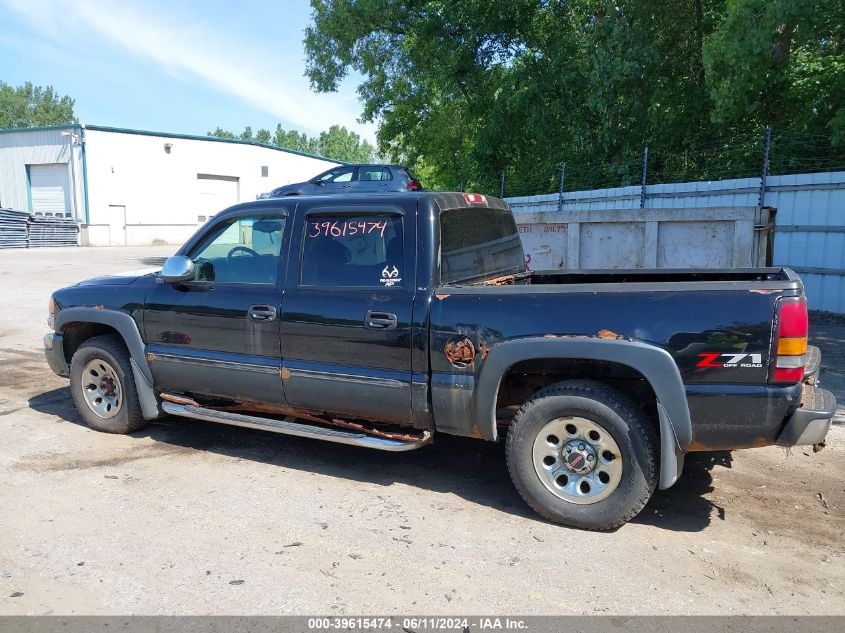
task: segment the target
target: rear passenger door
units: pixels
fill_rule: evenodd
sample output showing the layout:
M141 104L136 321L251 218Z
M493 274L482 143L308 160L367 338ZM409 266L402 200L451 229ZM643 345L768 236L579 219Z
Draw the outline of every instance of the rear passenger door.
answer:
M373 193L384 192L390 190L396 190L389 188L392 178L391 171L388 167L380 166L362 166L358 168L358 178L350 191L365 193Z
M359 418L406 424L411 421L411 377L412 313L415 283L415 228L412 214L406 219L404 210L395 206L346 205L340 209L321 207L318 203L298 207L281 322L281 339L286 398L293 407Z

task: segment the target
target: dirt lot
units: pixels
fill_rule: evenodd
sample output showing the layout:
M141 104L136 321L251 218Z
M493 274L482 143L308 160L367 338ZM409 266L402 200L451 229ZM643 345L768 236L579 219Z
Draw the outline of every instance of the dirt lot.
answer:
M657 494L637 520L613 533L590 533L553 526L537 518L521 501L508 479L501 446L441 437L429 448L406 454L390 454L168 417L129 437L100 434L84 428L72 404L66 382L50 373L40 350L50 290L86 277L157 264L173 247L0 251L0 600L0 614L247 614L386 614L390 613L647 614L845 614L845 447L845 417L841 408L824 451L771 448L693 456L677 486ZM824 351L823 381L845 404L845 321L823 315L813 318L813 339Z

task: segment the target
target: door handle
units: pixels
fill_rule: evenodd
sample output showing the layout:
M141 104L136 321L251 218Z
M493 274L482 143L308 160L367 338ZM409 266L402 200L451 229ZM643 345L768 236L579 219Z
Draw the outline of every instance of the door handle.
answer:
M248 314L251 319L257 321L271 321L276 320L277 312L275 307L267 305L253 305L249 307Z
M391 330L396 328L398 323L397 315L384 312L368 311L365 320L365 326L369 328L376 329Z

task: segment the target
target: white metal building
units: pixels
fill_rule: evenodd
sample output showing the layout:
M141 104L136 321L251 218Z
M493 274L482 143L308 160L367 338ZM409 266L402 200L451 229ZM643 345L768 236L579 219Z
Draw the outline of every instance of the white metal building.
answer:
M212 215L234 204L255 199L256 195L282 185L306 180L340 163L320 157L245 141L94 126L70 125L0 131L0 206L46 215L65 215L82 223L81 240L82 245L139 245L157 243L181 243Z

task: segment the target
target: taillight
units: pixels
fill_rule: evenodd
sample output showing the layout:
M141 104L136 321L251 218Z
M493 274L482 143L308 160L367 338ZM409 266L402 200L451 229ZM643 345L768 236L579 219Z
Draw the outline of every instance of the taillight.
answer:
M802 380L804 374L805 356L807 350L808 320L806 301L804 297L783 298L778 304L777 331L777 341L775 363L775 367L772 377L773 382L780 383L796 383Z
M407 190L410 191L418 191L422 190L422 187L420 182L412 179L408 182L407 186Z

